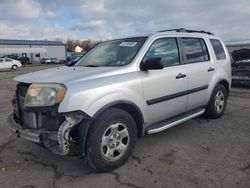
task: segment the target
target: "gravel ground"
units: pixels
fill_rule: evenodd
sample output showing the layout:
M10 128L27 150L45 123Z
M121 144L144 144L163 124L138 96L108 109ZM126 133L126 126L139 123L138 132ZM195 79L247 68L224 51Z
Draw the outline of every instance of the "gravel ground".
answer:
M93 173L88 170L85 160L79 157L63 157L53 154L37 145L30 142L15 137L6 127L6 120L7 116L11 111L11 100L15 90L15 83L11 78L25 73L47 68L54 65L44 66L24 67L17 71L1 71L0 74L0 146L0 187L9 188L15 187L22 188L69 187L73 188L80 187L132 187L136 188L143 187L165 187L169 188L180 187L200 188L209 187L213 188L220 187L231 188L239 187L250 188L250 89L234 88L232 89L225 114L221 119L213 120L209 120L199 117L169 129L163 132L138 139L134 154L124 166L110 173Z

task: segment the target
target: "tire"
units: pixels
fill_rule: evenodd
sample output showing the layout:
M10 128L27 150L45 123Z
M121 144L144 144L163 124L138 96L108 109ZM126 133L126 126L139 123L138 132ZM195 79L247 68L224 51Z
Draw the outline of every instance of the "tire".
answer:
M127 112L120 109L110 108L103 112L99 116L90 127L87 135L86 146L86 154L89 165L93 170L101 172L106 172L111 171L119 167L125 163L129 158L134 150L137 136L137 129L135 121Z
M214 89L211 96L210 100L207 106L206 107L205 112L205 116L208 118L216 119L221 117L224 114L227 102L228 97L228 93L224 85L218 84Z
M17 70L18 68L18 66L17 65L13 65L12 68L13 70Z

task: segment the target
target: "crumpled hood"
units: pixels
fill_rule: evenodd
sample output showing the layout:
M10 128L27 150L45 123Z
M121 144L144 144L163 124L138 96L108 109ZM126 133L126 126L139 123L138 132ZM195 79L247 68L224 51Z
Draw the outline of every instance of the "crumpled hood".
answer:
M86 67L76 66L72 67L62 66L63 67L58 67L39 71L22 75L14 78L15 81L27 83L61 83L66 84L74 81L75 82L79 80L84 80L97 78L102 76L115 74L115 70L120 69L116 67Z

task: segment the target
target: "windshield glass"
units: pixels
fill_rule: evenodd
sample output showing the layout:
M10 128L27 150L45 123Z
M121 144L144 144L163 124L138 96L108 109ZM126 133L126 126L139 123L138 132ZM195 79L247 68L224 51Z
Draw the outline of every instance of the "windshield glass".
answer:
M76 66L98 67L99 66L123 66L129 64L133 59L145 41L147 37L138 37L134 38L128 38L115 40L104 42L98 45L93 49L89 52L77 62Z

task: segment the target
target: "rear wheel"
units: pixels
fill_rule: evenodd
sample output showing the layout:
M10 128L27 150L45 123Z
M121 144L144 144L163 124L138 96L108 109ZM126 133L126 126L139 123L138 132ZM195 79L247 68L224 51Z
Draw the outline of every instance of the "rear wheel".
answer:
M206 109L205 113L206 117L211 118L218 118L222 116L224 114L227 102L228 94L226 89L224 85L218 84L220 85L217 85L212 94L209 102L206 108Z
M18 68L18 66L17 65L13 65L12 68L13 70L17 70Z
M137 134L136 124L133 118L125 111L119 109L111 108L106 111L100 115L90 128L87 139L87 150L86 152L88 161L91 167L98 171L110 171L124 164L128 159L131 155L135 147L136 140Z

